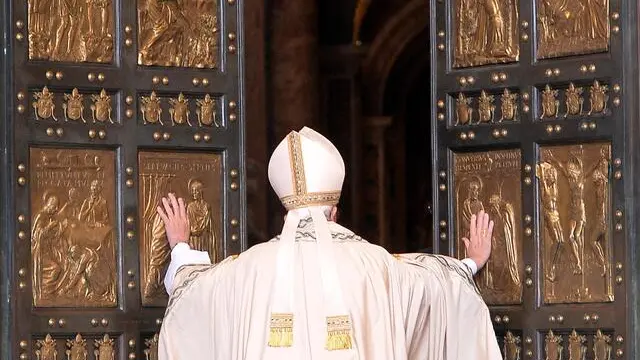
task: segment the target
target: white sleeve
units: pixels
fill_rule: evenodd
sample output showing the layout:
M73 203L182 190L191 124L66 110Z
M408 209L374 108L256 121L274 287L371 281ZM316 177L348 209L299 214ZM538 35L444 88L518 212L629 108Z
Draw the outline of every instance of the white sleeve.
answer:
M176 274L179 268L184 265L193 265L198 264L209 265L211 262L208 252L192 250L187 243L177 243L171 251L171 260L164 279L164 283L167 293L171 295L173 288L173 282Z
M464 264L468 266L472 273L472 275L474 275L476 274L478 270L477 265L473 260L469 258L464 258L466 259L461 260Z

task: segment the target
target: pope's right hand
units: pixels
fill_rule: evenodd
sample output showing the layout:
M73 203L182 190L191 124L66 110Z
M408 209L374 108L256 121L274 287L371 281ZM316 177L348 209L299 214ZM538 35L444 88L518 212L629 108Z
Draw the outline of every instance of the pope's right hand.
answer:
M182 242L186 243L189 237L190 231L189 221L186 212L186 207L182 198L177 199L173 193L169 193L167 198L163 197L162 200L163 207L159 206L157 207L157 211L164 223L167 237L171 250L177 244Z

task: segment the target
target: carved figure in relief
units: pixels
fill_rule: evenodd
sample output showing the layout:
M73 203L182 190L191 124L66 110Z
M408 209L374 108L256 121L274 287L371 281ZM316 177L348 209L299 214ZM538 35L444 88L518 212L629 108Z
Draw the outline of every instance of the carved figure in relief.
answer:
M68 190L68 200L65 204L60 210L59 215L67 219L80 220L80 212L82 203L80 201L78 189L73 187Z
M219 35L217 2L213 0L187 1L164 0L147 0L143 6L138 5L139 42L138 64L148 66L172 66L206 68L213 68L217 67Z
M203 100L199 99L195 101L198 106L196 113L198 117L198 121L200 126L211 126L212 124L219 128L217 120L216 109L216 101L208 94L206 94Z
M114 123L111 117L112 110L111 103L111 98L103 88L99 95L90 95L94 103L91 107L92 114L94 124L96 121L103 122L108 121L112 124Z
M498 122L505 120L515 121L517 116L518 106L516 102L518 94L512 94L506 87L502 96L501 97L501 117Z
M585 178L591 175L595 168L590 170L585 171L583 161L583 149L581 145L578 145L569 152L569 160L563 165L554 157L553 152L549 152L549 161L557 167L562 170L568 182L570 191L569 219L570 233L570 239L576 263L574 274L582 274L582 261L584 249L584 229L586 221L584 194Z
M463 222L462 220L463 232L462 237L468 237L470 236L468 224L472 216L480 211L484 211L484 207L482 201L479 197L482 190L482 180L476 176L474 179L469 182L467 196L463 203L462 212L461 210Z
M594 338L593 344L594 360L610 360L611 356L612 348L610 344L611 340L611 337L602 333L601 329L598 329Z
M478 100L478 105L479 121L484 123L493 122L494 118L495 105L493 105L494 97L493 95L488 95L483 89Z
M180 93L177 99L171 98L169 101L172 106L169 110L171 117L173 127L176 124L182 124L187 123L190 127L191 125L189 118L190 112L188 106L188 101L182 93Z
M55 294L64 269L63 238L63 224L56 216L59 209L59 198L54 195L44 194L44 204L42 208L33 219L31 239L31 250L33 266L32 271L33 299L36 304L40 298L53 295Z
M76 120L81 119L83 123L87 123L83 116L84 107L83 104L83 95L79 93L78 89L74 88L71 94L64 94L64 98L67 102L62 105L64 111L65 121L72 120Z
M592 243L596 259L602 267L602 276L606 276L607 272L607 262L604 250L608 228L607 219L607 211L609 204L608 194L609 182L610 150L610 146L603 146L601 149L601 157L595 166L592 177L595 187L596 203L598 207L595 237Z
M141 109L144 124L151 123L153 124L158 123L164 125L161 119L162 108L161 107L161 99L157 97L155 91L152 91L149 97L141 97L142 104Z
M562 360L564 347L562 345L562 336L557 335L556 336L552 330L550 330L545 337L545 360Z
M192 249L209 252L211 258L216 258L215 248L211 248L215 241L213 229L211 207L203 198L203 184L198 180L192 179L188 185L192 198L191 202L187 206L187 213L190 225L190 231L189 244Z
M595 113L602 113L606 110L608 99L608 94L607 96L608 87L605 85L601 85L596 79L593 84L590 88L590 109L587 115L591 115Z
M558 90L554 90L547 84L544 91L542 91L542 113L540 117L541 120L545 118L554 118L558 116L559 108L559 102L557 99L558 94Z
M103 227L109 225L109 219L107 203L102 194L102 187L98 180L93 180L90 185L89 197L83 201L80 212L79 220L84 222L93 227Z
M37 92L34 94L34 98L36 101L32 103L35 113L36 119L44 119L53 118L56 122L57 120L54 113L55 106L54 99L54 95L49 91L48 87L45 86L41 92Z
M609 48L609 0L576 0L572 1L554 0L537 0L538 12L537 16L538 26L538 59L577 55L605 51Z
M44 340L37 340L35 344L39 347L35 352L37 360L57 360L57 345L56 341L52 338L50 334L46 334Z
M507 332L504 338L504 347L503 345L504 359L507 360L520 360L521 354L521 350L520 346L521 340L519 336L514 336L511 331L507 331Z
M114 21L109 16L113 11L113 5L112 0L28 0L29 24L29 59L34 60L65 61L78 62L95 62L102 63L111 61L113 56L113 42L112 33Z
M536 175L541 181L542 198L544 225L547 232L555 245L551 265L549 272L545 277L553 283L556 279L556 267L562 247L564 246L564 237L558 209L558 174L556 168L551 164L547 162L542 162L536 166Z
M164 291L163 280L171 250L167 242L165 228L161 218L158 214L154 214L151 229L151 233L150 248L148 252L149 262L146 278L144 284L144 296L150 298L165 294L161 293Z
M569 336L569 343L568 347L569 353L569 360L584 360L586 356L587 348L585 345L586 337L577 333L574 328Z
M56 27L54 45L51 52L52 58L59 59L63 59L74 52L73 45L75 38L77 35L78 25L81 20L82 8L78 0L63 0L61 1L56 1L57 10L59 14L59 22Z
M488 213L494 222L494 229L492 243L492 255L485 266L484 275L484 285L486 288L499 290L505 293L509 293L513 291L517 291L520 283L517 243L517 233L515 219L515 212L512 204L502 199L501 193L497 193L490 196Z
M103 338L99 340L94 340L94 345L96 349L94 350L95 360L115 360L114 340L110 338L108 334L104 334Z
M145 339L145 344L147 348L144 351L144 355L145 353L146 360L158 360L158 345L159 337L157 333L150 339Z
M465 97L463 93L459 93L458 97L456 101L456 125L464 125L471 124L472 118L473 109L470 105L471 103L471 99Z
M583 90L581 87L576 88L574 84L570 83L568 88L565 91L565 102L567 109L567 111L564 116L565 118L571 115L581 115L583 110L584 99L582 98Z
M66 350L67 360L87 360L88 351L86 349L86 340L78 333L73 340L67 340L66 345L67 343L68 350Z
M517 40L518 5L516 0L482 0L478 1L458 0L456 4L457 38L454 66L458 67L475 66L514 61L518 61L519 51Z

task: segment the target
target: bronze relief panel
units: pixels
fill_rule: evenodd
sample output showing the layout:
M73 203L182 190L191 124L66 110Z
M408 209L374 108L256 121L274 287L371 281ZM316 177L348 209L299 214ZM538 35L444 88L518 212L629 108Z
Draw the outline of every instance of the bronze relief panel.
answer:
M84 338L81 333L77 333L69 338L54 338L51 334L46 334L43 338L34 340L35 348L34 352L36 360L60 360L64 359L71 360L87 360L92 358L96 360L116 360L117 349L116 345L117 339L111 337L106 333L102 336L98 338Z
M163 223L156 210L161 203L161 198L172 192L184 199L191 228L189 243L192 249L208 252L213 263L222 258L222 216L223 212L222 191L222 155L214 153L179 153L144 151L138 154L139 168L139 215L142 235L140 245L142 284L141 288L143 305L152 306L166 306L167 295L163 283L170 252Z
M517 62L519 58L519 49L518 36L519 0L455 0L455 27L454 68L461 68L493 64Z
M608 333L603 332L601 329L591 330L573 330L549 330L540 334L544 341L543 351L545 360L560 360L564 359L573 360L583 360L587 359L602 360L611 360L612 351L611 340L612 336Z
M117 229L115 207L115 152L110 150L64 149L40 148L32 147L30 151L31 191L31 247L33 304L37 307L113 307L117 306L116 277L116 249Z
M508 88L497 90L481 90L480 93L465 93L461 92L449 95L449 103L452 104L453 112L452 126L465 126L488 125L496 123L508 123L520 121L520 96L517 90L512 90Z
M558 0L537 0L536 4L537 22L537 58L542 59L605 52L609 50L610 29L609 16L609 0L574 0L570 1Z
M117 120L115 109L117 94L103 89L98 91L94 90L88 91L86 90L80 91L77 87L70 90L54 89L49 89L46 85L41 89L36 89L32 91L32 104L33 118L37 121L47 121L92 124L115 124Z
M486 302L491 305L518 304L522 302L522 275L523 261L522 254L521 173L521 153L519 149L466 153L454 153L453 161L454 171L454 194L456 233L456 238L460 240L457 246L457 256L461 258L465 257L465 248L461 238L469 236L468 224L471 216L481 210L487 212L494 221L494 228L491 257L483 269L477 274L477 283Z
M219 68L220 20L220 12L218 0L185 0L181 1L171 0L137 0L138 44L138 65L149 66L183 67L198 68Z
M114 57L114 30L115 26L114 13L114 0L65 0L61 1L43 0L28 0L28 27L29 59L68 62L111 63Z
M540 148L540 159L536 169L539 192L539 227L539 234L541 239L542 271L544 278L543 290L545 303L572 303L605 302L613 301L610 231L610 143L593 143L589 144L554 146L545 146Z
M222 123L218 105L220 100L209 94L199 95L190 95L186 96L182 92L176 95L158 94L154 91L149 94L140 95L139 100L139 104L141 118L144 125L181 126L211 128L216 128L220 127Z
M598 80L591 82L571 82L567 85L561 86L556 86L548 84L538 89L539 108L537 118L539 120L557 120L569 118L600 117L612 115L609 104L610 96L610 92L609 85ZM614 84L614 90L619 89Z

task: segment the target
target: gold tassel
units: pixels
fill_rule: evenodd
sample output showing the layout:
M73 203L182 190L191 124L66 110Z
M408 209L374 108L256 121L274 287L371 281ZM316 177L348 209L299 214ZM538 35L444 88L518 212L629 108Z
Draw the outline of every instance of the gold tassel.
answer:
M269 347L291 347L293 343L293 314L289 313L271 313L270 332L268 344Z
M352 348L352 341L351 332L352 328L350 318L347 314L344 316L337 316L327 317L327 332L326 349L330 351L337 350L344 350Z

